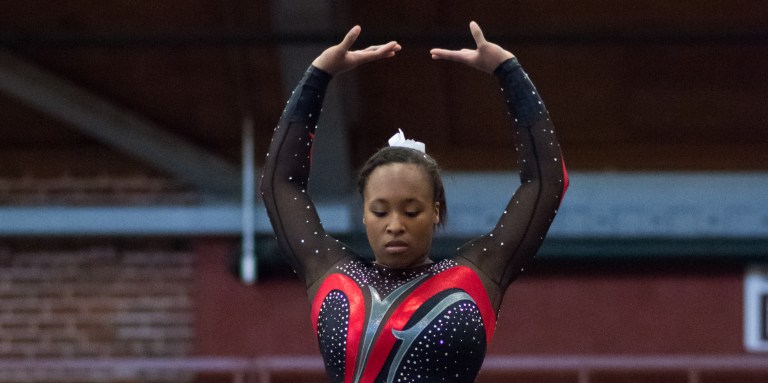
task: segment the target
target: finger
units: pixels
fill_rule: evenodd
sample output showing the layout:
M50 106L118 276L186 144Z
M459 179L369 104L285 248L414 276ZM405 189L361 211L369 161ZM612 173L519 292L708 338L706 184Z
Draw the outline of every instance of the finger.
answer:
M477 46L479 46L482 44L486 43L483 33L481 29L478 24L474 21L471 21L469 26L470 28L471 33L475 41Z
M381 49L389 49L386 47L396 45L396 42L393 41L386 44L373 45L361 50L366 52L371 51L375 51Z
M401 50L401 46L396 42L393 41L378 48L374 53L380 57L378 58L385 58L394 56L397 52Z
M375 51L382 47L384 45L373 45L375 46L370 46L366 48L361 50L361 52L368 52Z
M363 50L355 51L354 53L363 55L366 57L373 57L373 59L377 58L386 57L390 57L402 49L400 45L394 41L389 43L382 45L371 46Z
M401 50L401 46L395 41L392 41L388 43L383 45L379 45L376 49L376 51L382 52L389 51L397 51Z
M431 55L433 59L439 59L458 62L463 63L467 61L467 51L465 50L459 51L436 48L430 51Z
M438 48L434 48L430 50L430 53L433 58L440 58L444 57L447 51L446 49Z
M352 46L358 37L361 32L361 26L357 25L350 29L350 30L339 45L339 47L343 49L348 51Z
M354 55L359 64L367 63L373 61L380 59L392 57L401 49L400 45L395 42L391 42L387 44L374 47L370 47L366 49L361 51L357 51L353 52Z
M386 47L387 55L391 56L395 54L395 52L400 52L400 50L404 48L403 47L395 41L394 41L389 44L387 44L387 49Z
M433 59L447 59L453 55L456 51L447 50L447 49L438 48L430 49L430 53Z

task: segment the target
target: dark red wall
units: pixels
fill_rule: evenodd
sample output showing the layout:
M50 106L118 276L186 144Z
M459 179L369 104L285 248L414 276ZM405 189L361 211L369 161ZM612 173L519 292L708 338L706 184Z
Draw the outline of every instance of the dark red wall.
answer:
M260 280L255 286L245 286L229 272L228 265L230 255L239 250L236 242L225 240L213 240L197 243L198 258L198 283L196 300L196 337L193 353L201 355L223 355L256 356L275 354L311 354L317 349L312 333L308 300L301 283L294 278Z
M511 286L500 314L498 329L490 352L495 353L594 353L598 354L645 353L738 353L742 351L742 272L737 268L704 270L683 270L675 272L649 271L611 273L603 269L596 272L583 271L566 274L557 273L549 276L545 270L538 275L523 278Z
M500 314L497 331L489 351L493 354L553 354L558 353L623 354L654 353L730 354L742 352L742 286L743 270L737 266L688 267L681 265L665 267L651 265L625 266L618 270L606 265L569 267L556 265L539 265L537 270L514 283L508 292ZM207 355L237 355L254 356L276 354L319 355L310 325L309 304L301 283L295 278L275 278L263 280L251 287L244 286L229 273L227 266L229 254L237 249L234 242L222 240L198 243L196 312L195 353Z

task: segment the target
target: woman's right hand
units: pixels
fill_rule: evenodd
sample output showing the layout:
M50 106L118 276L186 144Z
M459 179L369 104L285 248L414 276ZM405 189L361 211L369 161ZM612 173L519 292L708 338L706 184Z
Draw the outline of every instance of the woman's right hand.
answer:
M353 44L361 33L361 26L354 26L346 35L341 43L328 48L317 57L312 63L312 65L333 75L336 75L353 69L360 65L377 60L394 56L396 52L401 50L401 46L395 41L391 41L385 44L372 46L361 50L349 51Z

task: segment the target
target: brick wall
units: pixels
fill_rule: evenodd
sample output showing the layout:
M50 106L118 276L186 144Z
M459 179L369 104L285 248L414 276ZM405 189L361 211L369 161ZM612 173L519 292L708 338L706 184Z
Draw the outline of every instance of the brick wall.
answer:
M0 246L0 358L10 359L29 358L171 357L188 355L193 335L192 289L194 257L192 253L167 246L113 244L37 245L27 243ZM54 377L41 377L40 372L26 378L17 372L0 371L0 381L39 381Z
M106 174L90 177L80 176L76 177L66 174L45 177L31 173L20 177L0 177L0 205L44 205L48 204L77 205L136 204L142 205L151 204L189 204L199 202L199 195L193 191L186 189L180 182L165 178L142 174L131 176L117 176Z

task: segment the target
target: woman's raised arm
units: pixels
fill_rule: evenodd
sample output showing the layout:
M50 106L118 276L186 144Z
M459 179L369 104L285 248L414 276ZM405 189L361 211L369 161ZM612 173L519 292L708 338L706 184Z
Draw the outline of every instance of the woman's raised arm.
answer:
M314 60L293 92L273 133L261 179L260 190L281 250L300 278L310 285L325 272L327 268L348 251L344 246L326 234L307 189L309 177L313 141L326 89L333 76L350 70L365 63L379 59L393 56L401 47L395 42L355 51L349 50L360 33L360 26L355 26L347 34L341 43L327 49Z
M494 229L488 234L469 243L460 249L458 255L468 260L483 272L499 289L495 297L491 292L494 305L498 305L505 289L534 257L550 226L560 204L568 183L567 175L559 145L551 119L537 90L513 54L493 43L486 41L477 23L473 22L469 26L478 48L472 50L468 49L456 50L432 49L432 58L459 62L488 73L493 73L500 81L514 131L518 164L521 184L512 197Z

